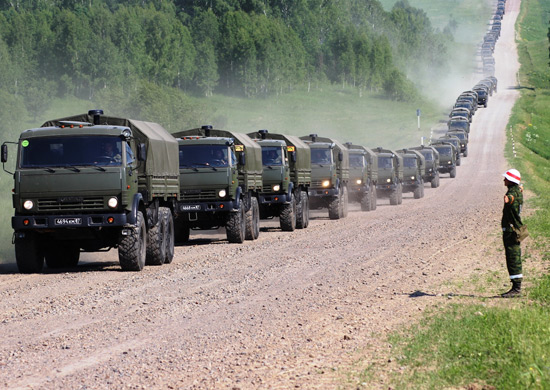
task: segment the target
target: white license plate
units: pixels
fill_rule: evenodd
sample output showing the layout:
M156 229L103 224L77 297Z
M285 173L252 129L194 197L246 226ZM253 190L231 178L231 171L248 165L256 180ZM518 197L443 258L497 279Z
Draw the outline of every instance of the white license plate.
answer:
M183 211L199 211L201 210L201 206L199 205L181 205L180 210Z
M56 218L55 221L55 225L79 225L82 223L82 219L80 218Z

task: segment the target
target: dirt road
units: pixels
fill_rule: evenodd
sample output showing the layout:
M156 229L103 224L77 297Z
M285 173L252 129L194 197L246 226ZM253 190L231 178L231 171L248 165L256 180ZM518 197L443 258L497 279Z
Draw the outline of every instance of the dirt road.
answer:
M58 389L172 388L245 389L333 388L342 381L341 373L358 358L357 350L375 359L387 350L382 338L386 333L417 318L422 311L450 293L490 296L502 291L477 292L467 283L488 269L500 270L504 285L506 278L502 255L495 249L500 246L499 223L503 185L501 174L507 167L503 155L506 123L517 94L515 90L517 65L513 28L520 0L508 0L502 34L495 52L499 90L490 100L488 109L479 109L472 127L469 157L464 159L454 180L443 174L440 189L427 188L425 198L417 200L407 193L401 206L390 206L388 200L380 200L376 212L363 213L354 205L348 219L329 221L326 212L315 212L309 229L289 233L280 231L273 222L262 230L259 240L241 245L227 243L222 235L193 236L189 246L177 247L174 263L160 267L147 267L140 273L120 273L115 253L92 257L73 272L20 276L11 264L0 269L0 387ZM384 377L377 379L382 387Z

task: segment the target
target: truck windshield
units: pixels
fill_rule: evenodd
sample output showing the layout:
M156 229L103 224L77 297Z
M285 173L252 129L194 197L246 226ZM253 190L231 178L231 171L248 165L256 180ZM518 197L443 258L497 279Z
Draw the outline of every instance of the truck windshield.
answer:
M349 154L350 166L352 168L361 168L365 166L366 165L365 162L364 156L361 154L350 154L352 153Z
M274 146L262 146L262 162L264 166L282 165L282 151L280 147Z
M424 156L426 161L432 161L433 159L433 154L428 151L424 151L426 152L422 152L423 156Z
M404 166L408 168L416 168L417 165L416 158L412 157L406 157L402 160L404 160Z
M378 159L378 167L386 169L394 167L393 166L392 157L386 156L379 156Z
M234 155L229 154L228 147L224 145L179 145L179 164L180 168L212 167L227 167L232 161L236 161Z
M451 155L451 148L446 146L438 146L436 147L435 147L438 152L443 155Z
M468 127L468 122L464 121L451 121L451 122L449 125L449 129L467 129Z
M328 149L312 149L311 152L311 163L314 164L331 164L332 160L332 155L331 150L327 148Z
M122 146L122 142L120 138L115 136L65 136L63 137L42 137L22 140L20 144L21 150L21 157L20 164L21 168L57 167L76 166L120 166L122 162L121 154ZM131 149L125 148L126 151L131 153ZM130 156L127 161L134 158Z

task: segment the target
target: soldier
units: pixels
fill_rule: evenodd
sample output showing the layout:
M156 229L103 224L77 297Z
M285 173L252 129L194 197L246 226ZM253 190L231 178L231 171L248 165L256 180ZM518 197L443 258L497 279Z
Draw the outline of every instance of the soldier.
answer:
M503 232L503 241L505 249L507 269L512 283L512 288L507 292L502 294L501 297L508 298L520 295L522 279L523 277L522 273L521 250L520 243L517 235L513 228L518 229L523 225L520 215L523 202L523 190L520 185L521 177L519 172L515 169L510 169L503 174L504 178L504 183L508 190L504 198L504 204L502 220L501 224Z

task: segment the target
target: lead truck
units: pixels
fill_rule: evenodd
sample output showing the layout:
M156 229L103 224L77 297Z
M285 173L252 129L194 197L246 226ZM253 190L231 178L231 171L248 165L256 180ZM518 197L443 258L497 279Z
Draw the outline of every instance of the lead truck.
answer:
M41 272L45 263L50 268L74 267L79 263L80 252L95 252L117 248L120 266L124 271L140 271L145 264L158 265L171 262L174 254L174 229L173 216L179 195L178 145L176 140L159 124L103 115L103 110L92 110L87 113L48 121L40 127L24 131L17 142L3 142L1 149L1 162L7 163L9 144L16 144L17 148L14 176L13 204L16 214L12 217L16 262L21 273Z

